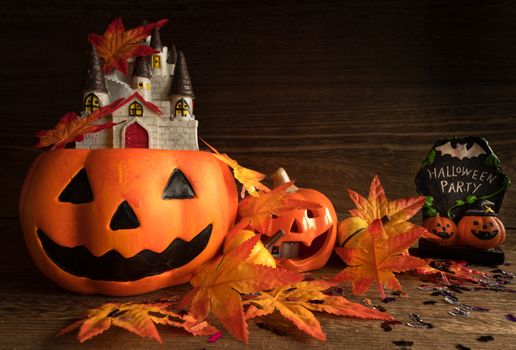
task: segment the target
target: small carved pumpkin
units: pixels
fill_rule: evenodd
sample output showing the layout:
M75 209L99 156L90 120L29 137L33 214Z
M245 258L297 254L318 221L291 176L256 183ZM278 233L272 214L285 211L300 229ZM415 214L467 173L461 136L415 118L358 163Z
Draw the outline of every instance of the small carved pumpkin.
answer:
M281 230L283 233L280 238L267 245L276 259L278 266L297 272L309 271L323 267L329 259L335 245L337 226L337 216L331 201L321 193L312 189L296 188L291 195L293 199L308 201L319 204L321 208L313 209L300 209L294 210L272 219L272 227L271 232L275 233ZM280 168L272 177L275 186L291 181L284 169ZM245 206L245 200L240 204Z
M436 243L443 245L453 245L457 243L457 229L456 225L452 220L447 217L443 217L438 214L436 216L430 217L425 218L422 226L434 235L436 236Z
M20 200L20 218L27 246L35 263L44 274L64 288L81 293L98 293L110 295L135 295L186 282L191 272L218 253L228 230L234 222L237 206L237 194L233 176L227 167L208 152L134 149L75 150L63 149L43 153L34 162L26 178Z
M504 226L495 213L485 204L483 210L473 209L467 210L465 214L459 222L458 227L458 238L460 244L482 249L494 248L503 243L506 237L506 231Z

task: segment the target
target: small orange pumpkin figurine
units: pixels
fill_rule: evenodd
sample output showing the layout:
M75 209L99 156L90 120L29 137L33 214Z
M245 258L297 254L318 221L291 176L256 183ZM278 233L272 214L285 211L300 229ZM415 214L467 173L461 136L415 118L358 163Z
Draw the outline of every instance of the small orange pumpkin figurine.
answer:
M494 248L503 243L506 237L506 231L502 222L498 219L497 215L489 206L493 204L487 200L481 203L481 209L468 209L458 224L458 238L460 244L482 249Z
M457 229L456 225L453 220L452 220L447 217L443 217L438 214L436 216L430 217L425 218L422 226L430 232L436 236L436 243L443 245L453 245L457 243Z
M25 180L20 200L20 218L28 250L39 269L48 277L66 289L86 294L97 293L120 296L139 294L186 282L192 272L219 252L225 236L235 219L237 207L237 192L233 177L227 166L207 152L135 149L61 149L43 153L34 162Z
M330 200L320 192L312 189L296 188L292 195L293 199L309 201L321 205L316 209L298 209L272 219L272 232L284 232L278 239L271 237L272 243L268 244L272 253L277 259L278 265L287 269L298 272L313 270L323 267L328 260L334 248L338 222L335 210ZM291 181L283 168L279 168L272 176L275 188L279 185Z

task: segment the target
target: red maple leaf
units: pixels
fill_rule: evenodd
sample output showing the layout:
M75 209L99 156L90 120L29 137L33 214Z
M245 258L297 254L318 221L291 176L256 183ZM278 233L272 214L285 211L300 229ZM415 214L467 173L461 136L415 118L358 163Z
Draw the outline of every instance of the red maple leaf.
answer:
M127 75L128 66L127 60L132 57L151 55L158 52L149 46L141 44L142 40L149 36L154 28L160 28L169 21L164 19L125 31L121 18L115 18L108 26L103 35L99 35L91 32L88 36L89 42L96 47L98 53L105 61L103 68L104 72L109 74L114 68Z
M100 119L112 113L117 107L122 100L121 98L111 104L96 110L86 117L80 117L74 112L69 112L63 116L53 129L39 131L36 135L41 140L34 146L37 148L41 148L49 146L53 149L63 148L67 143L83 141L85 134L95 132L112 127L118 123L108 122L100 124L95 123Z

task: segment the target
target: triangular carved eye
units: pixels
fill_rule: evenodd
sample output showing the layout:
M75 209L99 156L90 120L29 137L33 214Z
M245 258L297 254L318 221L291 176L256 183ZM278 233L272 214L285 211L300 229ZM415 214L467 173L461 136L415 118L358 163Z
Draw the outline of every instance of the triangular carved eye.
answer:
M67 186L62 192L59 197L59 201L64 202L69 202L75 204L81 204L88 203L93 201L93 193L91 189L88 177L85 169L83 168L75 175Z
M183 173L178 169L174 169L174 170L165 188L163 195L163 199L189 199L195 197L195 192Z

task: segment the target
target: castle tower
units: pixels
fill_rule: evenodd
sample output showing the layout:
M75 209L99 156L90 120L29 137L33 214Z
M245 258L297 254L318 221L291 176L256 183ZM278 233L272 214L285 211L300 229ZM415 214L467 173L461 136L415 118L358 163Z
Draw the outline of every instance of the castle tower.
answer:
M140 94L146 101L152 101L151 92L151 73L149 56L138 56L134 62L132 88L137 90Z
M193 110L193 102L194 96L193 89L185 58L183 52L179 51L175 68L173 81L169 92L169 96L171 104L171 118L173 119L177 118L186 119L194 119Z
M151 59L152 75L155 76L168 76L168 66L166 61L168 54L168 48L162 45L160 36L158 28L154 27L152 32L150 44L151 47L159 52L152 55Z
M169 75L172 77L174 74L175 67L177 60L178 53L176 47L173 43L171 49L168 53L167 60L167 62Z
M88 57L88 63L87 76L83 93L83 105L82 110L86 113L90 113L110 103L109 98L108 91L106 87L104 73L103 73L101 61L94 46L92 44Z

